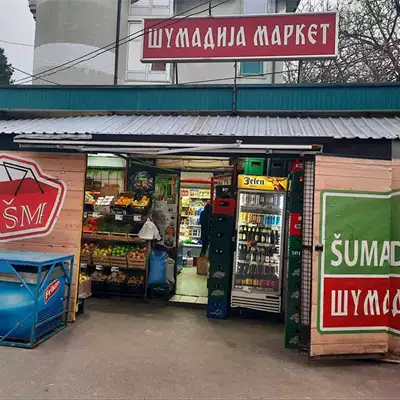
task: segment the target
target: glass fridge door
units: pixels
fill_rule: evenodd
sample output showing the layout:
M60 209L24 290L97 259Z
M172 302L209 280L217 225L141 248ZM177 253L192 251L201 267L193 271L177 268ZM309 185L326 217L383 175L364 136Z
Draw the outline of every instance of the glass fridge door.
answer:
M284 232L284 215L286 192L239 191L238 208L236 255L233 285L235 289L240 289L248 293L262 293L280 294L283 256Z

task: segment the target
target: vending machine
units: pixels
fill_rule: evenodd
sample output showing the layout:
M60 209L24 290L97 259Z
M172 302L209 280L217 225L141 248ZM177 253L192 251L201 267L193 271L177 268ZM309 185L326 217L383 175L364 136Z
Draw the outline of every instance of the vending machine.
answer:
M237 230L232 284L231 307L239 307L270 312L280 313L282 309L282 276L285 235L285 220L286 192L288 183L287 178L245 175L238 175L238 195L236 219Z

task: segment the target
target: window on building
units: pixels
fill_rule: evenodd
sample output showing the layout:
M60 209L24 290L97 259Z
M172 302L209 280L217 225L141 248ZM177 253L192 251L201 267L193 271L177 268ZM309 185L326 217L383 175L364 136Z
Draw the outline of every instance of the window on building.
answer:
M243 15L252 15L270 13L274 12L275 2L276 0L243 0ZM264 63L260 61L252 61L250 62L242 62L240 65L240 75L259 75L264 73Z
M256 14L262 14L267 12L267 3L269 3L269 0L243 0L243 14L247 15Z
M166 71L166 63L162 63L161 62L157 63L152 63L151 66L151 70L154 71Z
M172 15L173 5L173 0L139 0L131 4L130 14L135 16L144 15L155 15L159 16L168 15Z
M263 72L263 62L253 61L250 62L242 62L240 65L240 74L243 75L255 75L262 74Z
M151 82L165 82L170 80L170 74L169 76L170 69L169 64L163 63L154 63L150 64L141 62L142 46L143 35L139 34L134 36L133 40L130 41L128 45L128 55L126 79L128 81ZM133 35L138 32L141 32L143 27L142 22L136 21L131 21L129 24L129 34Z

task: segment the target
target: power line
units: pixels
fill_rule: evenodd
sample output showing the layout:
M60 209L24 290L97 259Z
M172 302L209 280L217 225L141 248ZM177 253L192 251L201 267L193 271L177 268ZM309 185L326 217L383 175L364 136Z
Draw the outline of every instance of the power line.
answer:
M31 74L15 67L13 66L12 65L13 70L15 70L26 75L30 76L30 77L34 78L34 75ZM37 78L38 80L42 80L49 83L57 85L61 85L59 83L49 80L41 78ZM25 79L27 78L22 78Z
M115 41L89 53L44 71L34 76L34 78L46 77L70 68L82 62L90 60L100 55L105 53L115 47L118 42ZM183 18L181 18L172 23L161 26L160 28L163 28L171 26L179 22L192 16L200 14L209 10L209 8L184 16L183 14L194 10L205 5L209 5L210 1L216 1L214 0L208 0L181 13L166 19L161 22L154 24L148 28L144 28L119 40L119 45L125 44L133 40L141 37L148 33L149 30L163 23L176 19L176 17L183 16ZM213 9L232 0L225 0L211 7ZM16 81L15 84L21 83L28 78L23 78ZM58 69L65 66L67 66L66 68ZM91 55L93 57L85 58ZM141 33L140 36L136 34ZM55 71L51 73L47 72Z
M237 79L242 79L258 77L262 77L266 76L271 75L288 72L290 71L297 72L298 68L294 69L287 69L284 71L280 71L270 72L259 74L249 74L241 75L237 76ZM202 80L187 82L182 83L182 85L194 84L201 83L205 83L216 82L226 80L230 80L235 78L235 76L229 76L231 77L218 78L214 79Z
M27 44L15 42L4 40L0 39L0 42L3 43L14 45L25 46L25 47L29 47L33 48L35 46L33 45Z

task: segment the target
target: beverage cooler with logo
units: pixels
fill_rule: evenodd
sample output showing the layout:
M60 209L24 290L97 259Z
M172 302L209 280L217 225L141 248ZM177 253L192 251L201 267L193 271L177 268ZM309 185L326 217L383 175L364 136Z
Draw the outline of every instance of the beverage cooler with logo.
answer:
M238 175L238 195L236 219L237 230L233 274L231 302L231 307L240 307L262 311L280 313L282 306L281 296L282 292L282 274L284 247L287 179L260 176Z

